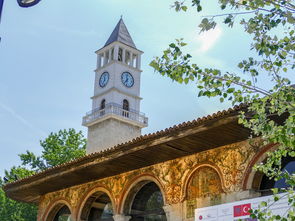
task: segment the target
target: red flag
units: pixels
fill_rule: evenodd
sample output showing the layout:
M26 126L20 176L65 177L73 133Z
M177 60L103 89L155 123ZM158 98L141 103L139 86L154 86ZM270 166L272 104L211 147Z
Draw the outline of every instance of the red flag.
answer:
M251 203L247 203L249 204L245 204L234 206L234 217L236 217L250 215L249 211L251 208Z

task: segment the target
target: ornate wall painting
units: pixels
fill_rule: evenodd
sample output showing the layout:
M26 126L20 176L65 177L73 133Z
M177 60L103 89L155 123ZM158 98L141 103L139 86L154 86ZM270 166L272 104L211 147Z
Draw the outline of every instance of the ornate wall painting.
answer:
M205 198L210 198L210 203L214 203L217 200L221 198L221 194L224 192L222 188L222 182L220 177L216 170L211 167L207 166L205 166L197 169L193 174L188 184L187 193L187 218L190 218L194 216L194 209L196 208L197 204L196 204L198 199Z
M135 178L144 174L149 174L157 178L163 187L166 204L175 204L180 203L186 200L187 208L187 216L191 216L196 203L196 199L209 197L211 205L217 204L221 202L221 192L228 193L236 192L242 190L243 175L251 159L259 149L250 145L248 141L241 142L221 147L199 153L143 168L100 180L76 186L52 193L47 194L42 197L39 206L39 214L44 213L50 204L57 199L64 198L70 203L73 208L80 206L82 199L90 190L99 186L104 188L111 192L117 206L121 204L122 197L127 187ZM196 167L204 168L194 172L194 178L188 180L188 177ZM209 164L219 169L219 174L212 167L204 167ZM187 192L187 182L190 182Z

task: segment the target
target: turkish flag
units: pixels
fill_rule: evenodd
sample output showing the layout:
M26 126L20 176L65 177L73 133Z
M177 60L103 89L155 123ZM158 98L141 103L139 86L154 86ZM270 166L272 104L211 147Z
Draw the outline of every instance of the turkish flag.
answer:
M236 217L250 215L249 211L251 208L251 203L247 203L249 204L245 204L234 206L234 217Z

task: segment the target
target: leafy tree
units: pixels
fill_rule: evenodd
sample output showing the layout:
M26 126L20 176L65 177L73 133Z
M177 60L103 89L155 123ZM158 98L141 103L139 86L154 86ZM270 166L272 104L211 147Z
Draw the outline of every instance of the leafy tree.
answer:
M6 197L4 192L2 188L0 188L0 216L0 220L23 221L36 220L37 208L35 205L22 203L12 200ZM9 181L10 182L16 180L16 178L19 179L33 174L34 173L26 169L19 167L13 167L9 172L5 170L5 176ZM4 182L0 177L0 187L4 184Z
M86 140L81 131L77 132L73 129L69 129L67 130L61 130L56 133L51 133L44 141L40 140L40 145L43 149L42 154L38 156L28 150L25 154L19 155L23 165L16 167L12 167L9 171L5 171L5 182L0 176L0 187L6 183L21 179L34 174L34 173L39 172L45 169L71 160L86 155ZM33 204L21 203L7 198L2 188L0 188L0 220L19 221L32 221L37 219L37 206Z
M44 141L40 141L40 145L43 149L41 156L36 156L33 152L28 151L24 154L19 155L22 161L22 166L29 166L31 170L39 172L38 171L64 163L76 158L81 157L85 155L86 145L86 140L83 135L81 131L77 133L73 128L68 130L61 130L57 133L51 133Z
M230 28L237 23L242 26L246 34L253 38L249 49L254 50L257 56L244 59L236 65L241 70L235 73L225 70L221 70L210 67L203 68L192 62L192 56L182 52L182 48L187 45L180 39L170 44L168 49L164 51L162 56L155 58L150 65L161 74L181 83L195 82L199 91L198 96L219 97L220 102L231 101L233 105L243 103L247 104L248 112L240 112L239 123L252 130L252 135L263 137L265 144L272 143L280 144L276 151L268 153L268 157L265 163L261 165L256 165L256 169L265 173L269 178L276 179L286 178L286 182L290 187L284 190L288 192L290 206L295 206L294 188L295 184L295 175L282 170L281 162L284 157L295 157L295 88L291 85L291 81L287 76L294 75L295 65L294 61L295 55L295 5L293 0L218 0L222 13L204 17L199 26L201 32L215 28L218 22L226 24ZM259 220L284 219L271 213L271 211L262 209L253 212L252 217L259 217ZM185 11L189 9L186 2L176 1L173 6L176 11ZM191 0L192 6L199 12L203 10L201 0ZM295 219L294 212L289 210L289 219ZM276 121L274 116L279 116L283 121ZM275 200L279 200L276 195Z

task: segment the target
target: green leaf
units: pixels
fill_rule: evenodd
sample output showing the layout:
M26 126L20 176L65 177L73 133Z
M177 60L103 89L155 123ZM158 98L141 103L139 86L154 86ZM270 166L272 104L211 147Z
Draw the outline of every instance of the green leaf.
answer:
M235 88L228 88L227 91L227 93L231 93L235 91Z
M184 11L187 11L187 6L183 6L180 8Z

